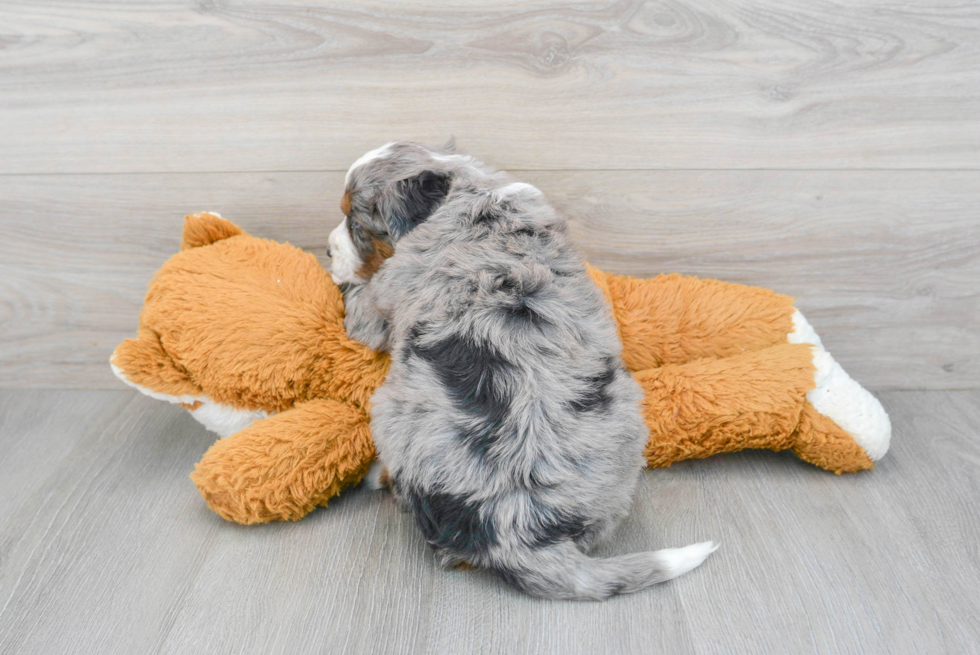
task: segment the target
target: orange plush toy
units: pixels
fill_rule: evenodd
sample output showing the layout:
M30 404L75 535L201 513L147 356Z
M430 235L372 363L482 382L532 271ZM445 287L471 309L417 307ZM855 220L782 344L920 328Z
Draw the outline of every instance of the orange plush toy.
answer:
M387 374L388 356L371 351L345 336L342 294L314 257L290 245L253 237L216 214L202 213L186 217L181 251L166 262L149 286L136 337L117 346L111 361L116 376L149 396L181 405L208 428L224 437L213 444L190 476L211 508L225 519L245 524L298 519L363 477L375 456L369 429L370 396ZM867 470L888 451L891 425L881 405L831 358L789 297L763 289L675 275L639 279L589 270L607 297L622 336L624 361L646 391L645 416L651 432L646 454L650 467L663 467L680 460L751 448L792 451L801 459L835 473Z

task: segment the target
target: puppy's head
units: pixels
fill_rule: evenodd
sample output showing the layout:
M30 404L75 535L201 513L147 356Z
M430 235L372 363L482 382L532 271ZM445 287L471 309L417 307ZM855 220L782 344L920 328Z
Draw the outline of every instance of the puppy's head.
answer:
M330 236L331 276L336 284L363 284L371 278L385 260L393 254L397 241L423 222L446 200L454 179L451 143L441 148L431 148L408 142L392 142L365 154L352 165L345 178L345 191L341 204L345 218Z

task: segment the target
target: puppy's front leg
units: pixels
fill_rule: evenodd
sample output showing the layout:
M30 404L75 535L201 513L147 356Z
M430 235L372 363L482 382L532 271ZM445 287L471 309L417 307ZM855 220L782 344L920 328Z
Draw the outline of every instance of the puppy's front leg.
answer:
M373 282L368 283L352 287L344 294L345 314L344 327L349 337L364 344L374 350L386 352L389 348L389 340L390 326L386 316L382 312L377 303Z

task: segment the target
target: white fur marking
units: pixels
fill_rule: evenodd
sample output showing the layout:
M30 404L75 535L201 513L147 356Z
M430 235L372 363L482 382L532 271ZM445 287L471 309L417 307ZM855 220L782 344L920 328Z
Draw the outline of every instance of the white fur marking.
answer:
M710 541L693 544L686 547L660 550L655 553L671 579L679 576L697 567L712 553L719 547L719 546Z
M521 182L515 182L497 189L498 196L503 197L514 195L524 192L530 192L538 196L543 195L541 191L533 185Z
M820 338L799 310L795 310L792 319L794 328L787 336L787 340L789 344L806 343L815 345L822 348L823 346Z
M842 429L851 435L873 462L881 459L888 451L891 434L890 419L878 400L873 395L852 379L827 351L815 346L813 358L815 369L815 388L808 392L807 398L818 412L830 418Z
M347 229L347 217L331 233L328 240L331 252L331 265L330 269L331 277L335 284L352 283L356 284L364 282L356 273L363 263Z
M222 437L226 437L248 427L257 420L268 417L270 414L264 410L245 410L214 402L206 396L196 396L190 395L174 396L155 391L137 384L127 379L120 368L110 361L110 365L114 373L120 380L149 397L174 404L192 404L200 402L201 406L194 410L189 410L192 416L206 428Z
M345 187L349 182L351 173L357 168L378 157L383 156L394 143L395 142L389 142L373 150L369 151L357 159L350 167L345 176Z
M382 490L381 475L385 467L379 460L375 460L372 464L368 472L363 479L363 482L366 487L372 490Z

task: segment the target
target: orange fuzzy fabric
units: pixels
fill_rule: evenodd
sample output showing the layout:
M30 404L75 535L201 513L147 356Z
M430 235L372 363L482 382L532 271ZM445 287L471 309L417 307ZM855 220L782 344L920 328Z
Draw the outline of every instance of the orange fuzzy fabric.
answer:
M328 399L307 402L255 423L231 437L218 440L207 452L191 476L209 505L224 518L242 523L259 523L274 520L297 520L361 479L370 466L374 453L367 413L351 405Z
M298 519L363 477L375 455L369 431L369 398L387 374L388 356L370 351L345 336L341 293L313 256L292 246L250 236L235 225L210 213L187 217L181 251L164 264L150 285L136 338L121 343L111 359L122 378L144 391L163 394L195 411L205 401L243 410L264 410L274 414L214 444L197 465L192 478L210 507L228 520L245 523ZM609 300L624 344L623 360L646 391L645 416L652 435L646 453L650 466L661 467L676 461L749 448L792 449L801 459L836 473L870 469L873 463L851 437L805 401L814 383L810 346L786 343L792 327L792 299L763 289L671 274L645 280L588 269Z

